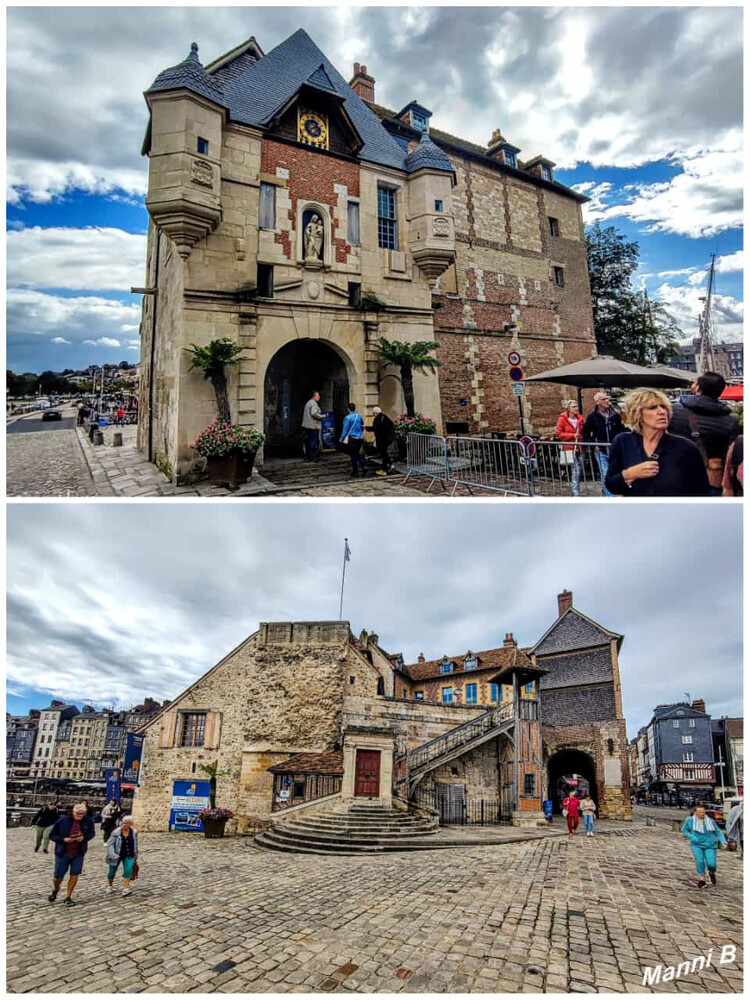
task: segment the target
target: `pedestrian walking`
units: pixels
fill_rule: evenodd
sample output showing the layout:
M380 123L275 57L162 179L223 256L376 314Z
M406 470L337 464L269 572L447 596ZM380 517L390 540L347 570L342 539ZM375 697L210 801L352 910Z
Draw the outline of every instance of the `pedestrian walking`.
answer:
M605 484L609 461L609 447L616 436L625 430L620 413L612 407L609 398L605 392L599 392L594 395L595 407L586 418L584 425L584 440L595 444L594 452L599 468L603 496L612 496Z
M111 834L106 843L106 858L109 866L107 878L108 884L108 892L114 892L114 880L118 866L122 863L123 896L128 896L132 893L131 882L137 876L137 866L138 850L137 833L133 826L133 819L131 815L122 816L121 824Z
M577 829L579 824L579 818L580 804L575 792L571 792L563 801L563 815L566 819L569 835L573 835Z
M594 822L597 809L596 804L589 793L585 791L580 801L580 811L583 817L584 821L586 836L594 837Z
M706 470L698 448L690 441L668 432L671 404L664 393L653 389L638 389L628 394L623 403L623 421L631 430L616 437L611 447L608 471L605 482L607 488L615 495L634 497L661 496L710 496L710 490Z
M38 852L41 846L43 849L43 853L48 853L48 848L51 832L60 815L58 808L57 803L53 801L47 805L42 806L33 818L32 823L36 828L36 838L34 851Z
M728 452L724 470L722 485L723 497L742 497L744 493L743 443L743 435L739 435L731 445Z
M51 833L51 838L55 843L55 863L53 885L53 890L48 898L50 902L54 902L66 873L69 872L64 904L70 906L75 905L72 895L83 868L84 857L88 847L88 842L95 836L94 822L86 815L86 805L79 803L73 807L72 816L62 816L55 824Z
M558 419L555 431L555 438L566 443L560 451L559 456L560 466L570 471L571 492L573 496L580 496L580 480L582 472L582 464L579 444L583 439L584 421L579 411L578 404L573 400L568 400L565 405L565 409Z
M712 495L721 495L724 467L729 447L739 434L739 424L728 406L719 399L727 385L722 375L714 372L706 372L698 377L689 394L685 394L673 408L669 425L670 433L691 440L698 448L705 466Z
M121 405L116 412L116 423L121 426L124 420L125 412Z
M356 478L360 468L364 477L367 472L367 462L361 451L363 445L364 429L364 422L362 417L356 410L354 403L348 403L349 411L344 420L340 441L351 460L351 468L350 477Z
M741 852L743 852L743 829L744 825L743 814L743 799L738 799L731 807L726 820L725 831L725 835L729 846L731 844L738 845Z
M374 415L372 430L374 434L376 447L381 461L381 469L377 470L376 475L386 476L391 467L391 463L388 452L395 437L395 427L393 421L384 413L380 407L375 407L373 411Z
M105 844L118 824L123 811L113 797L104 807L102 810L101 830Z
M698 888L704 888L706 884L705 878L706 870L712 884L716 885L717 852L717 845L726 850L726 838L714 820L707 816L704 803L699 803L695 808L692 814L686 818L681 830L682 834L688 838L695 861L698 877Z
M319 406L320 395L318 391L314 391L303 409L302 426L305 435L304 439L305 461L319 461L319 445L320 431L323 419L323 415Z

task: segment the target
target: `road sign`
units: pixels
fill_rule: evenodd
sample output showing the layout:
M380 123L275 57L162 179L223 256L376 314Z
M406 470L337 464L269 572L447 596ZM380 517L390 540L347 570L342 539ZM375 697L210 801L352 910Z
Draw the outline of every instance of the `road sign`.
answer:
M528 436L524 436L519 439L519 443L522 447L525 455L528 458L533 458L536 450L536 445L532 438Z
M524 372L522 368L518 366L514 366L510 368L509 375L511 381L516 382L521 381L524 377Z
M523 396L525 392L525 387L524 383L520 382L511 383L512 394L519 397Z
M508 355L508 361L511 366L516 366L520 365L521 361L521 357L518 351L511 351Z

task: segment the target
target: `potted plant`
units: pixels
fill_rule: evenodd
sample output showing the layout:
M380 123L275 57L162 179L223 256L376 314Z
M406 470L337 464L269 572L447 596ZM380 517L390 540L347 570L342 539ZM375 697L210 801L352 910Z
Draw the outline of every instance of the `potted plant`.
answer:
M203 823L204 838L210 839L222 838L224 835L226 823L235 816L233 811L225 808L217 807L200 810L199 817Z
M218 415L213 423L198 434L192 446L207 459L207 468L212 485L225 485L234 490L247 481L252 474L256 453L265 440L265 435L255 429L225 422Z
M409 433L434 434L438 426L434 421L420 413L410 415L406 413L401 413L394 422L394 426L399 457L402 462L406 459L406 438Z

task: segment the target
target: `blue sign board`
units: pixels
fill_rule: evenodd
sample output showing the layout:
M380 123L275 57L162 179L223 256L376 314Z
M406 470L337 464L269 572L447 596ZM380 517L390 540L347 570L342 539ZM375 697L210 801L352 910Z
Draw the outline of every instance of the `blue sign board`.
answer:
M328 411L323 416L321 426L322 448L325 450L335 450L336 446L335 421L335 417L333 411Z
M124 760L123 774L122 778L124 782L137 785L139 782L140 766L144 737L131 733L126 736L126 746Z
M120 800L120 772L118 768L105 770L106 788L106 801L109 802L113 799L119 804Z
M553 819L553 800L544 800L542 804L543 806L543 811L546 819L550 824Z
M197 815L201 810L210 806L210 781L174 780L173 785L173 792L170 813L169 830L203 832L203 824Z

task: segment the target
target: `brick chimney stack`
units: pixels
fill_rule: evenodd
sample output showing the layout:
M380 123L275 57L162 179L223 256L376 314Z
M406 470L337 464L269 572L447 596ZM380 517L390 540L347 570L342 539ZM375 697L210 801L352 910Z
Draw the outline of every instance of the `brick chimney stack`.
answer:
M510 633L506 633L503 645L504 648L517 647L517 642L514 637L512 632Z
M561 592L557 597L558 603L558 610L559 616L562 616L566 611L572 607L573 603L573 596L572 592L566 589Z
M695 710L700 712L705 713L706 711L705 701L702 699L696 699L692 701L691 707Z
M420 652L418 657L418 661L419 663L423 663L425 662L425 658L423 652Z
M375 79L367 74L367 67L358 63L354 63L353 70L353 76L349 83L349 85L362 100L374 103L375 99L375 93L374 89L375 83Z

